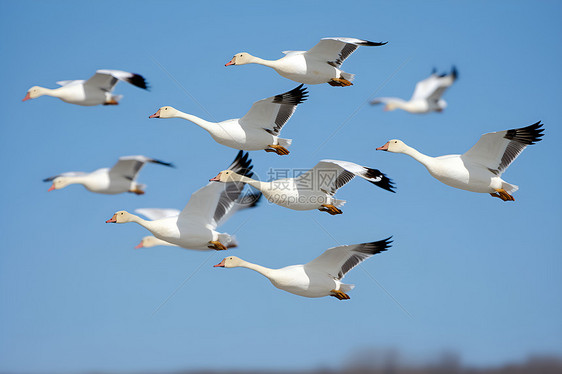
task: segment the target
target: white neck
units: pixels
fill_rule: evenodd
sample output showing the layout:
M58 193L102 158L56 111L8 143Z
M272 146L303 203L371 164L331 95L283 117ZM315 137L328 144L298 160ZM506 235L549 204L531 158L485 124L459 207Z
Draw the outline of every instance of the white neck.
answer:
M277 67L278 63L277 65L278 60L268 60L262 59L258 57L252 56L250 63L260 64L261 65L274 68Z
M65 87L54 88L56 89L50 89L42 87L40 87L40 93L43 95L60 98L62 95L60 89Z
M408 155L427 167L429 165L433 162L434 158L423 154L415 149L406 145L405 146L405 150L399 153L402 153Z
M243 183L247 184L257 189L263 193L265 189L266 190L270 189L270 183L267 183L255 180L251 178L238 174L234 174L230 177L235 181L239 181Z
M260 265L255 264L242 260L240 260L239 267L244 267L255 271L261 274L269 279L273 276L274 269L267 268Z
M173 117L177 118L181 118L189 121L196 124L197 125L209 132L213 130L213 129L216 125L216 123L210 122L202 119L196 116L179 111L177 111L177 114Z
M134 222L142 226L152 232L152 230L154 227L154 225L152 223L152 221L145 220L138 216L133 214L129 213L130 218L129 222Z

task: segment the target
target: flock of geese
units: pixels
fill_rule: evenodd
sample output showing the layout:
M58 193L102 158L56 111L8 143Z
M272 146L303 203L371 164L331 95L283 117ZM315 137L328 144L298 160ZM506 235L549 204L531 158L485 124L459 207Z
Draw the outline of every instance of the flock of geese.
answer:
M255 102L244 117L217 122L211 122L168 106L162 107L148 118L180 118L192 122L208 132L217 143L240 151L230 165L193 194L182 211L171 209L137 209L137 213L149 219L124 211L117 211L106 223L136 222L154 235L145 237L136 248L166 245L195 250L224 250L238 246L235 237L216 229L237 211L256 206L262 195L270 202L294 210L317 210L334 215L341 214L345 200L336 199L335 192L355 177L361 178L384 190L394 192L394 183L379 170L340 160L322 160L311 169L295 178L285 178L264 182L252 178L252 164L247 151L262 150L288 156L291 140L280 137L282 129L300 104L306 100L308 92L304 85L328 84L342 87L351 86L354 76L341 70L342 63L360 46L383 46L387 42L374 42L352 38L335 37L322 39L309 51L284 51L285 56L277 60L265 60L245 52L236 54L225 66L258 64L273 68L279 75L302 84L292 90ZM525 148L541 140L543 130L541 122L526 127L483 134L476 144L465 153L435 157L427 156L397 139L390 140L376 150L406 154L425 166L431 175L446 185L473 192L487 193L504 201L514 201L512 194L518 187L503 180L500 176ZM331 248L307 264L271 269L229 255L214 267L243 267L254 270L268 278L275 287L294 294L311 298L329 296L342 300L350 299L347 293L355 286L341 282L345 274L365 259L390 248L391 237L378 241ZM29 89L23 101L46 95L58 98L65 102L82 106L117 105L122 96L113 94L114 87L121 80L143 89L149 89L145 79L140 75L118 70L98 70L89 80L73 80L56 82L62 87L51 89L35 86ZM172 167L171 163L143 156L122 156L112 168L103 168L90 172L67 172L43 180L52 184L48 191L63 188L71 184L82 184L88 191L105 194L134 193L143 195L145 186L137 182L138 173L147 162ZM447 105L442 96L458 77L454 66L449 74L438 74L434 71L429 77L417 83L410 101L394 98L376 98L371 104L385 104L384 110L400 109L413 113L442 112ZM254 189L245 190L246 183Z

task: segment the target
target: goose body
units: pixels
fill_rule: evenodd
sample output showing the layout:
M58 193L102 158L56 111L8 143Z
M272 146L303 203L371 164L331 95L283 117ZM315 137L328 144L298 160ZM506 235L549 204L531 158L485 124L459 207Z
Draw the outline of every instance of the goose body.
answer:
M98 169L90 173L80 172L67 172L44 179L44 182L53 182L48 191L63 188L71 184L81 184L88 190L92 192L104 194L117 194L125 192L130 192L143 195L145 186L136 182L137 175L146 163L154 163L166 166L173 167L173 164L140 155L135 156L126 156L119 158L118 162L111 168L104 168Z
M123 71L115 70L98 70L89 80L70 80L57 82L61 87L54 89L50 89L38 86L35 86L29 89L23 101L36 98L45 95L58 98L65 102L83 106L108 105L117 105L122 96L111 94L118 81L125 81L140 88L148 89L145 79L140 75Z
M146 220L136 215L123 211L116 212L106 223L121 223L134 222L149 230L157 239L169 243L166 245L174 245L193 250L207 250L211 249L224 250L237 245L234 236L216 231L217 227L224 222L237 210L256 206L261 194L253 193L242 195L244 187L243 183L229 183L225 186L219 183L211 182L192 194L190 199L184 209L177 215L169 214L160 219ZM241 150L230 167L244 175L253 176L251 161ZM149 216L157 213L148 209L142 209L140 213Z
M350 82L354 79L354 75L345 72L340 69L343 62L360 46L380 46L386 44L353 38L335 37L321 39L313 48L307 51L284 51L285 57L275 60L266 60L253 56L248 53L238 53L224 66L237 65L241 65L253 63L273 68L277 73L286 78L301 83L313 85L317 84L328 83L333 86L348 86L353 84Z
M385 105L384 111L391 111L397 109L401 109L408 112L418 114L428 113L434 111L441 112L446 108L447 104L441 97L448 88L454 83L458 76L458 73L455 67L453 67L451 73L438 75L435 71L427 78L417 83L413 94L409 102L399 98L377 98L371 101L372 105L384 103Z
M514 200L512 195L519 187L508 183L501 178L502 174L521 152L528 146L540 141L543 134L542 124L538 122L527 127L484 134L476 144L468 151L462 155L458 154L433 157L425 155L395 138L376 150L381 150L405 154L410 156L422 164L434 178L449 186L468 191L482 193L488 193L505 201Z
M337 208L343 205L346 201L336 199L334 195L338 189L350 181L356 176L360 177L383 189L393 192L393 185L391 180L378 170L365 167L351 162L335 160L322 160L315 167L295 178L284 178L266 182L257 181L245 176L242 176L231 170L221 171L212 181L230 182L234 181L248 184L262 192L267 200L283 207L295 210L309 210L318 209L334 215L343 213Z
M269 152L275 152L280 155L285 155L290 152L286 149L293 140L280 138L281 129L290 118L296 109L297 105L306 100L307 92L302 84L293 90L255 102L246 115L241 118L228 120L216 123L207 121L193 115L182 112L170 106L164 106L148 118L182 118L194 123L208 132L217 143L236 149L249 151L256 150L265 150Z
M290 293L305 297L314 298L332 296L342 300L351 298L347 294L355 285L345 284L341 281L348 272L361 262L375 254L385 251L390 247L390 237L381 241L336 247L326 250L322 255L304 265L293 265L278 269L272 269L248 262L234 256L227 257L214 267L244 267L255 271L266 277L277 288Z

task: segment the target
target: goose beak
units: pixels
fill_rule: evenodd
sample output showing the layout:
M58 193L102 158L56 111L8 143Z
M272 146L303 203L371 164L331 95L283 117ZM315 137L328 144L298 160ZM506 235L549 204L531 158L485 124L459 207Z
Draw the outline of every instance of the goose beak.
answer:
M160 109L154 114L149 116L149 118L160 118Z
M21 100L24 101L31 99L30 94L28 91L26 95L24 98L24 99Z
M143 243L142 240L139 244L134 247L134 249L138 249L143 248ZM106 224L108 222L107 220Z
M235 59L233 56L232 60L225 64L225 66L227 66L234 65L235 63Z
M49 189L47 191L49 192L55 190L55 187L54 182Z
M376 150L379 150L388 151L389 143L388 141L386 144L380 147L376 148Z
M225 267L225 259L223 259L220 263L213 266L214 267Z
M116 223L116 216L118 215L114 214L111 219L107 220L106 223Z
M210 181L220 181L220 177L221 173L220 172L217 176L209 180Z

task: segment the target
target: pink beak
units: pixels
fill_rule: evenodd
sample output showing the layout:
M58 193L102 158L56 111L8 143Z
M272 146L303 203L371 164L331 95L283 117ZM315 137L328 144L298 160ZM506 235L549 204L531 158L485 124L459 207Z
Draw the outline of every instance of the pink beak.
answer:
M387 151L389 146L389 142L386 143L386 144L380 147L376 148L376 150L380 150Z
M225 259L223 259L219 264L212 266L215 267L225 267Z
M55 187L54 182L48 190L48 192L55 190Z
M232 60L225 64L225 66L235 65L233 64L235 64L234 59L235 61L234 57Z
M24 101L31 99L30 94L28 91L26 95L24 98L24 99L21 100Z
M106 223L116 223L116 214L114 214L112 218L106 221Z
M143 248L143 244L141 240L141 242L133 248L138 249Z
M160 118L160 109L154 114L149 116L149 118Z
M221 173L220 172L217 176L209 180L210 181L220 181L220 177Z

